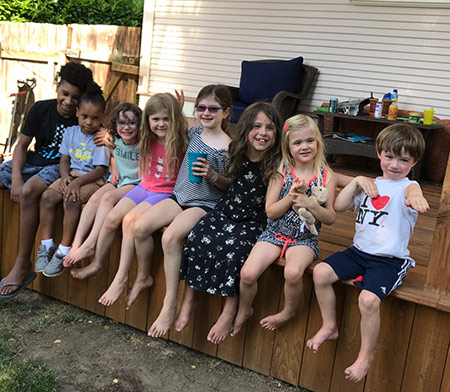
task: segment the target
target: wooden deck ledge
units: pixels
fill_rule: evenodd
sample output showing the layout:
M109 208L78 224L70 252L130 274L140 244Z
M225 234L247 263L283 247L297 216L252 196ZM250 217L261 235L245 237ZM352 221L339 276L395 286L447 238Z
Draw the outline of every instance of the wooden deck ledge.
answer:
M414 273L412 268L404 280L401 286L394 290L390 295L399 299L413 303L426 306L450 313L450 293L445 293L425 287L425 280L424 276ZM308 267L307 272L312 274L314 267L323 259L317 259ZM340 283L354 287L353 280L345 280ZM285 266L285 259L280 259L275 263L281 267Z

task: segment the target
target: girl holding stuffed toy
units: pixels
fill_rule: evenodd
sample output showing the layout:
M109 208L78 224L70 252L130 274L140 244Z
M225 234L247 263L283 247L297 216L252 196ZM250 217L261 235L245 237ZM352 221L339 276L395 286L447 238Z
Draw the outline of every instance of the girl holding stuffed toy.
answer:
M238 333L244 322L253 314L252 303L257 291L257 280L266 269L279 258L285 258L286 262L284 273L285 280L284 289L285 300L283 309L278 313L263 318L260 323L263 328L275 330L294 316L303 287L302 280L304 271L319 254L318 243L318 236L312 233L306 221L302 220L296 210L305 209L316 218L315 228L320 232L320 223L331 224L335 221L335 212L333 206L336 182L325 160L322 136L316 124L309 116L297 115L285 121L281 140L282 158L280 169L270 180L266 198L266 212L268 219L267 228L259 237L241 271L239 309L233 325L233 334ZM328 199L322 205L311 196L313 187L327 189Z

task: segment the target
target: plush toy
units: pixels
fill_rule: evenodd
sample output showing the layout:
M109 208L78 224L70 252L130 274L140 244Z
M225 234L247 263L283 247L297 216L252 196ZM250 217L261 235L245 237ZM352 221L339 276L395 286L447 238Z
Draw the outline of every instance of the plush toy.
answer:
M316 219L313 214L303 207L299 208L294 205L293 208L294 210L299 216L302 221L306 221L310 229L310 232L314 235L318 235L318 232L315 226ZM328 192L326 188L322 186L314 185L311 188L311 195L310 197L315 199L320 205L324 204L328 198Z

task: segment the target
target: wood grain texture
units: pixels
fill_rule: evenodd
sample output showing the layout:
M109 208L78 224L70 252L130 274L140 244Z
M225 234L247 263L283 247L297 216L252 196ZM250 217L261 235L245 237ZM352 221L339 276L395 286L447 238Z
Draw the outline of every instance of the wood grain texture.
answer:
M401 392L418 391L435 392L440 391L446 363L450 341L450 314L425 307L418 306L415 314L414 323L411 333L411 339L407 355L407 360L404 372L402 388Z
M271 364L271 358L273 354L273 346L275 338L275 332L269 331L260 326L260 320L268 315L276 313L279 307L282 285L283 284L282 271L278 266L272 265L261 276L258 281L258 291L253 303L254 313L248 320L247 325L243 366L264 374L270 374Z

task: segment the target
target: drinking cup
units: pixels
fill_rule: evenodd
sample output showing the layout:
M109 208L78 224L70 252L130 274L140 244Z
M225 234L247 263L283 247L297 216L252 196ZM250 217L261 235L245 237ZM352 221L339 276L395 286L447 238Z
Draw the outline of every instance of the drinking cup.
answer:
M423 124L428 125L432 124L433 114L434 116L434 110L432 109L425 109L424 111Z
M201 152L188 152L189 175L189 182L194 183L201 183L203 178L202 176L197 176L193 174L197 171L192 170L194 166L193 165L194 162L198 161L198 158L202 158L206 159L207 157L207 153Z

